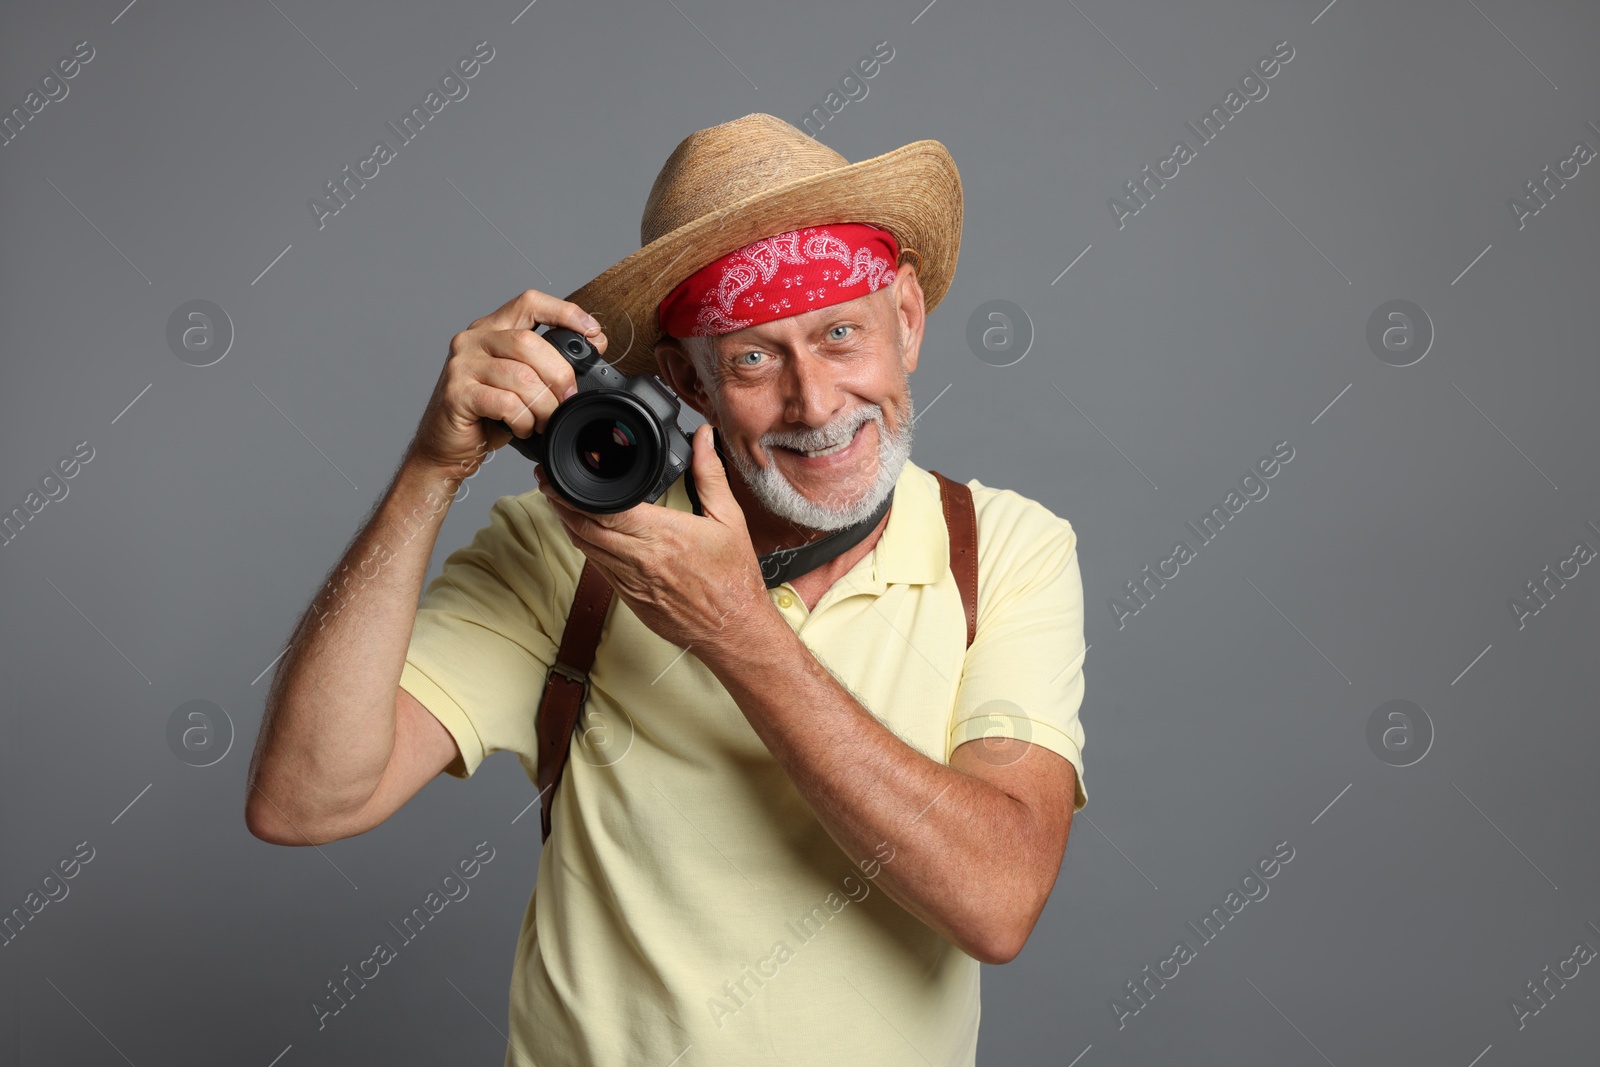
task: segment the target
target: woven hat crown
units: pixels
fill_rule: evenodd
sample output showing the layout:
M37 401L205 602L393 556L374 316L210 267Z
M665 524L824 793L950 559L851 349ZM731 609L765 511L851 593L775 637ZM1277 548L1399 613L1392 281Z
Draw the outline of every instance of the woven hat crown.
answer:
M806 227L858 221L892 232L905 254L913 251L926 309L932 311L948 291L959 253L963 211L961 181L947 148L936 140L918 140L856 164L782 119L761 112L690 133L671 153L654 180L641 215L641 247L566 296L599 320L610 342L605 356L625 376L657 370L655 346L662 335L657 308L677 284L705 265L756 240Z
M724 210L770 187L849 166L845 157L781 119L759 112L694 132L680 142L664 164L649 193L641 219L641 247L704 215Z

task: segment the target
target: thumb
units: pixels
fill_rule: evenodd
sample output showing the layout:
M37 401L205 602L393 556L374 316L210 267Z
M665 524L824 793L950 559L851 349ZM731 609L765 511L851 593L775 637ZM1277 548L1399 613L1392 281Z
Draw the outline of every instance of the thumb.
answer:
M700 498L702 509L707 515L727 525L742 523L742 511L732 493L722 460L716 452L713 430L709 423L697 428L693 440L693 468L697 492Z

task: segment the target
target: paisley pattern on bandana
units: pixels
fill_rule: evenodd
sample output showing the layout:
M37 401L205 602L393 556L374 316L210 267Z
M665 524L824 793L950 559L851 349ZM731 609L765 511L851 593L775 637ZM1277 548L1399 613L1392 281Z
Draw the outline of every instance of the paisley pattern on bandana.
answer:
M863 223L842 223L819 227L808 227L755 241L705 266L678 285L657 308L663 331L673 337L717 335L846 301L874 292L894 280L899 252L898 241L889 231Z

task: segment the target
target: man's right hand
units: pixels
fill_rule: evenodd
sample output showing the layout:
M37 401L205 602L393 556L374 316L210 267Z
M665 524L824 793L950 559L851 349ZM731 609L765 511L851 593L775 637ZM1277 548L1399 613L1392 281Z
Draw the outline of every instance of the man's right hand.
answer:
M585 335L603 355L608 343L598 323L575 304L529 288L487 316L476 320L451 339L447 360L417 430L410 453L430 465L451 469L464 465L476 466L488 453L509 443L510 435L484 420L501 420L523 439L542 430L559 402L576 389L575 374L568 360L533 329L542 324L564 326Z

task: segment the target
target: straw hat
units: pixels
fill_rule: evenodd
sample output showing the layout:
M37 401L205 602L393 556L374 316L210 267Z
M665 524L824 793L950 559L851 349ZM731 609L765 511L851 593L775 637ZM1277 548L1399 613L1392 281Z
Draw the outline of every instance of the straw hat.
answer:
M945 296L956 268L963 216L962 186L956 166L943 143L923 139L855 164L790 124L769 114L755 113L690 134L674 149L654 181L641 218L641 247L566 297L599 320L608 340L606 360L628 377L658 371L653 347L662 334L656 307L680 282L705 265L756 240L808 226L864 221L891 231L903 249L915 254L926 308L931 311Z

